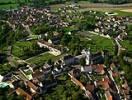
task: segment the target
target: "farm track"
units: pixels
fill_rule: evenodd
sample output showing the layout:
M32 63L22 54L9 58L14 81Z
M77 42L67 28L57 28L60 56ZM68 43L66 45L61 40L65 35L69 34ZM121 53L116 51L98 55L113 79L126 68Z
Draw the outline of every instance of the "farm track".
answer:
M80 6L80 10L82 11L93 10L97 10L101 11L99 10L103 11L107 11L108 9L108 11L117 10L122 10L127 9L132 10L132 3L119 5L115 5L102 3L92 3L84 2L80 2L76 5ZM64 4L54 4L56 5L51 5L51 8L54 9L60 9L58 8L63 7L66 5Z

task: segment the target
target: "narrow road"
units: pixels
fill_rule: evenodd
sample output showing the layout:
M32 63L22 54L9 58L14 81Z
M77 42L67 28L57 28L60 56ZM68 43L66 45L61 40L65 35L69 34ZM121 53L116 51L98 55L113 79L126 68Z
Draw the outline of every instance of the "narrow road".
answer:
M26 25L22 24L22 25L28 33L32 35L32 31L30 29L28 25Z
M122 47L118 40L119 39L114 38L116 39L114 39L116 44L118 47L117 57L118 56L119 56L122 50L124 50L126 49Z
M114 39L116 44L118 48L117 56L119 56L121 52L121 46L117 39Z

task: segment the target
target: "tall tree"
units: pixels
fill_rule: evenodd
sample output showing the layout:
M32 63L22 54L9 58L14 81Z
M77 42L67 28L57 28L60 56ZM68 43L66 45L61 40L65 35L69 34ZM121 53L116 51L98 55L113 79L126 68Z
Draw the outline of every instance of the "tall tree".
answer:
M15 32L14 32L10 26L6 23L0 22L0 27L1 25L0 30L0 48L4 48L2 47L7 46L11 45L15 42L16 38Z

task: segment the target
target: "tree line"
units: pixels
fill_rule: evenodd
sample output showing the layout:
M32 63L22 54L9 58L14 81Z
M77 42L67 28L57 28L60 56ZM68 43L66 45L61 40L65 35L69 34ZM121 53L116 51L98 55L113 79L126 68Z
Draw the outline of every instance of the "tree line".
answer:
M87 1L95 3L104 3L117 4L121 4L128 3L132 2L131 0L33 0L31 1L34 6L38 6L42 5L40 6L44 5L55 4L64 3L70 1L77 3L77 2L82 1Z
M96 3L101 3L99 2L106 3L117 4L121 4L130 2L130 0L88 0L90 1ZM87 1L87 0L86 0L86 1Z

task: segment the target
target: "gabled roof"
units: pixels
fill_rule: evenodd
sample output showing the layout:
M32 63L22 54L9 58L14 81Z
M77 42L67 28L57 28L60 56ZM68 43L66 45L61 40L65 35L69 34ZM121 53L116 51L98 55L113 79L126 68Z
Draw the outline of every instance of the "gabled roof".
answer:
M103 64L99 64L97 65L93 65L93 67L95 70L94 71L98 73L102 73L103 75L104 71L104 65Z
M33 74L34 79L35 78L39 78L44 75L44 73L38 70L36 70Z
M33 84L32 82L28 81L27 82L27 86L28 86L34 90L37 91L38 87Z
M86 87L85 85L86 90L89 90L90 92L94 91L95 87L94 88L94 84L86 84Z
M109 79L106 79L106 78L102 80L97 82L98 85L103 86L101 87L105 90L109 89L109 81L110 83Z
M119 77L119 73L117 72L112 72L112 76L115 77Z
M26 97L26 100L31 100L32 98L32 96L30 95L22 89L21 88L17 88L16 91L17 95L23 96Z

